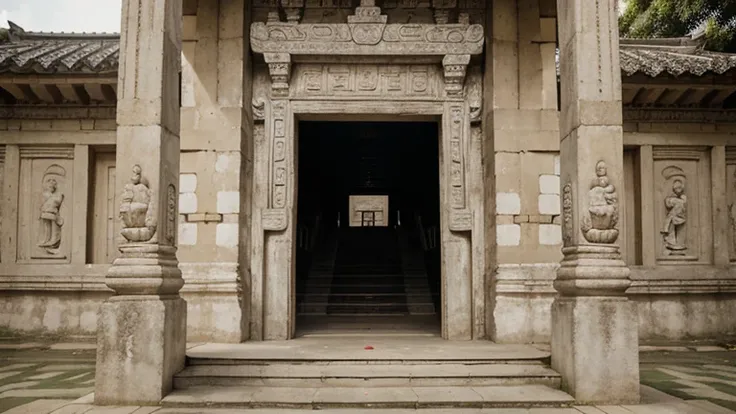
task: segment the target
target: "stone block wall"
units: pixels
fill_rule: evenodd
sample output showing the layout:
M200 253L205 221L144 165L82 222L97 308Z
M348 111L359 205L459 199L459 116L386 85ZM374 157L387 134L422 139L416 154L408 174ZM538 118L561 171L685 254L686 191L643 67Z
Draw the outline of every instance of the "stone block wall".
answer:
M2 221L0 251L0 326L14 330L90 335L96 331L97 306L111 294L103 282L109 263L108 254L116 251L114 238L117 233L107 220L106 204L97 201L114 199L114 192L109 191L109 179L114 176L115 121L111 119L0 119L0 186L2 193L0 208Z
M490 31L487 36L486 90L485 94L486 128L492 150L486 157L491 158L493 167L493 186L486 194L495 194L495 252L495 270L492 275L491 294L493 306L488 337L494 341L508 343L549 341L550 306L555 294L552 284L561 255L559 176L559 113L557 109L557 80L555 60L556 24L554 2L531 0L510 1L495 0L486 25Z

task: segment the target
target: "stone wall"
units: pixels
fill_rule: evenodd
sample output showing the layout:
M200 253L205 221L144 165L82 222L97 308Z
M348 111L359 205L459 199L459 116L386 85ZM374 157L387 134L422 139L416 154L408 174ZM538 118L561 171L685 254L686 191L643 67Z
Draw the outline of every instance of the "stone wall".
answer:
M554 2L530 0L511 1L495 0L488 18L487 50L485 103L487 138L492 140L486 153L486 162L494 168L493 188L495 211L495 238L495 251L489 253L496 257L491 296L494 305L492 314L487 316L493 319L488 337L498 342L518 342L549 341L549 311L555 292L551 285L556 267L561 258L560 202L559 191L559 119L555 57L556 23Z

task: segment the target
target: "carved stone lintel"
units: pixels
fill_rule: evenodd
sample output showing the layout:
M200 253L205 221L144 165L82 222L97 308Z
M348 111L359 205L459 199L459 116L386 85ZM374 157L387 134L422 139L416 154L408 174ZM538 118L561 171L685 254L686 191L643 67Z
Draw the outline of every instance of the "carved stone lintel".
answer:
M464 54L466 55L447 55L443 58L443 62L445 83L445 89L448 95L457 97L462 96L465 79L468 65L470 62L470 55Z
M368 22L360 21L359 16L348 16L350 24L313 24L263 23L259 22L251 24L251 46L254 53L287 53L297 55L316 55L349 56L378 55L384 56L401 55L442 56L450 54L467 54L476 55L483 52L484 32L482 25L474 24L469 26L458 24L439 25L431 24L384 24L380 22ZM382 33L377 44L370 44L368 33L374 34Z
M280 4L286 14L286 18L288 23L298 24L302 18L304 6L304 0L280 0Z
M288 218L285 209L265 209L262 213L262 224L264 231L284 231L288 226Z
M289 93L289 85L291 74L291 56L287 53L264 53L264 58L268 66L271 79L271 85L272 95L275 97L286 97Z
M457 7L457 0L433 0L432 5L434 12L435 23L439 25L449 24L450 10Z

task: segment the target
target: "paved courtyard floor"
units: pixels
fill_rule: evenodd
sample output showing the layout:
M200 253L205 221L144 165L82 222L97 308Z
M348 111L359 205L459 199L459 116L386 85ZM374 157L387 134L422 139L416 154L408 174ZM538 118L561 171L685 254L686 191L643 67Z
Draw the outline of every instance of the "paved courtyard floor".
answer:
M722 347L684 346L641 347L641 376L643 404L636 406L584 406L556 409L543 408L529 409L425 409L420 411L425 414L447 413L526 414L637 414L676 413L709 414L734 413L736 409L736 352ZM94 380L95 346L90 343L64 343L4 341L0 338L0 413L15 414L171 414L175 413L190 414L198 413L229 414L244 411L228 409L195 409L147 407L95 407L91 405ZM324 410L328 413L373 414L403 414L417 411L409 410ZM248 414L299 414L305 411L281 410L247 410Z

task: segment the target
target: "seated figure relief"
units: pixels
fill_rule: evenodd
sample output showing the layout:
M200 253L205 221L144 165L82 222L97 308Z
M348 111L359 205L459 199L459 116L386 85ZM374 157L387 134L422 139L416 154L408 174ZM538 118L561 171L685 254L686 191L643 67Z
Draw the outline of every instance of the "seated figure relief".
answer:
M143 169L138 165L133 166L133 174L129 183L125 185L122 196L122 200L119 213L122 221L122 227L121 234L130 242L146 242L152 239L156 230L155 218L153 214L152 198L152 193L146 181L141 174Z
M617 228L618 220L618 199L615 187L610 181L607 175L607 168L604 161L599 161L596 165L596 173L597 177L592 182L590 191L588 192L589 206L589 216L584 217L581 227L585 238L588 242L608 244L613 243L617 240L619 232Z

